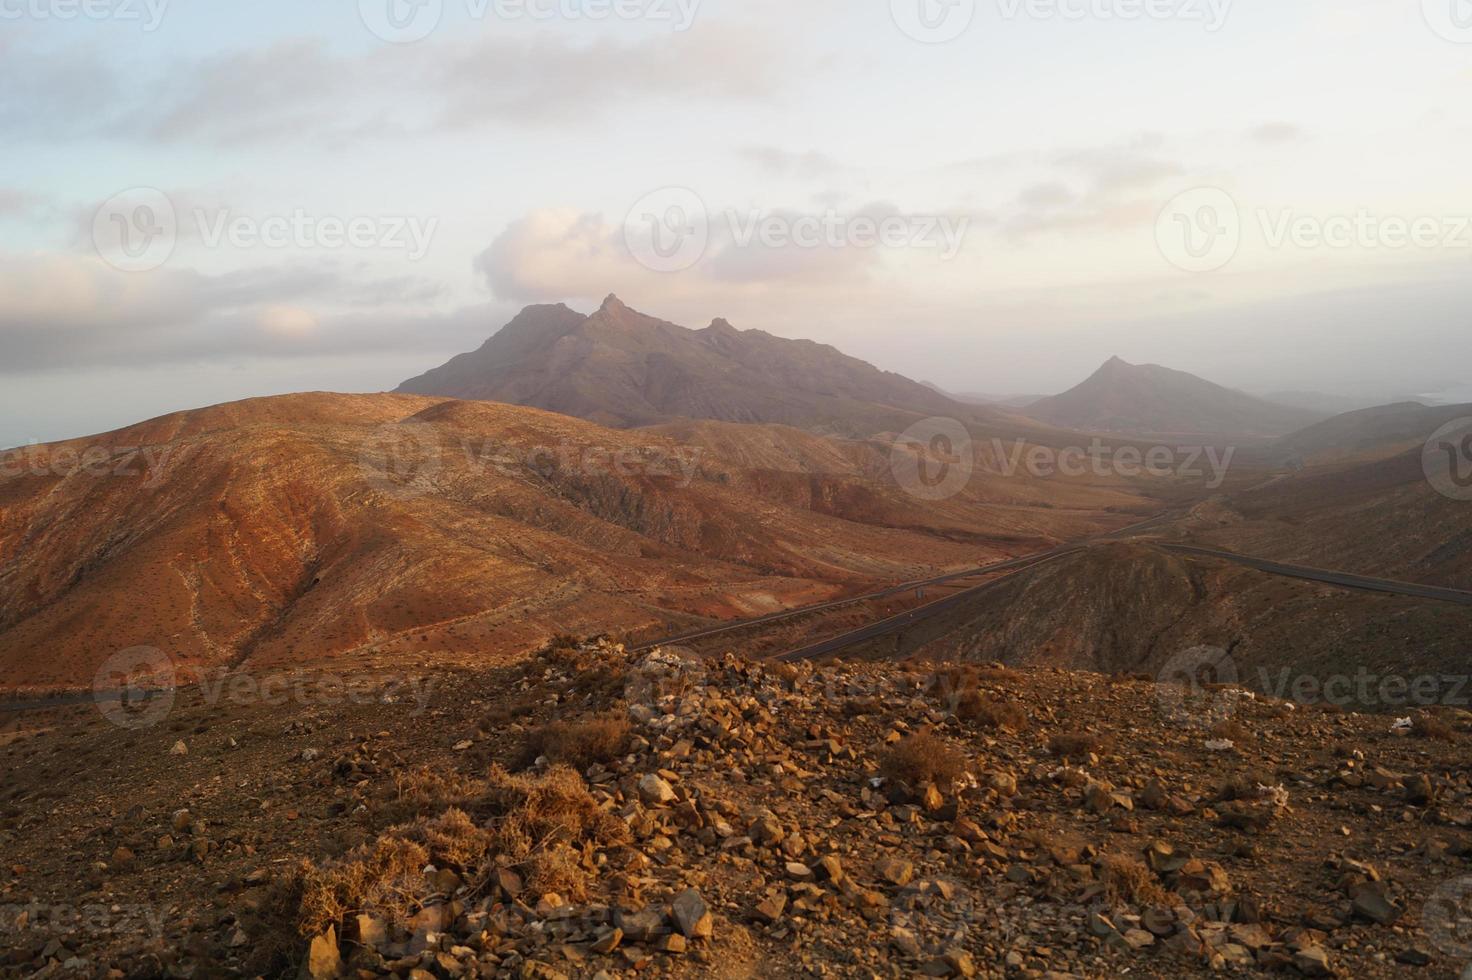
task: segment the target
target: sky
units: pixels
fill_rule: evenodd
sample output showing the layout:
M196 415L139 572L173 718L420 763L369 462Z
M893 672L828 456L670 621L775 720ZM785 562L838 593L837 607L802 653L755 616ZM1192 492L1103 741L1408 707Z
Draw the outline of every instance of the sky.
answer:
M255 0L0 0L0 446L80 436L183 408L297 390L382 391L482 342L526 304L562 302L591 312L609 292L647 313L697 328L714 319L818 341L955 392L1054 393L1079 382L1111 355L1167 365L1252 391L1310 390L1372 398L1467 388L1472 360L1472 3L1467 0L390 0Z

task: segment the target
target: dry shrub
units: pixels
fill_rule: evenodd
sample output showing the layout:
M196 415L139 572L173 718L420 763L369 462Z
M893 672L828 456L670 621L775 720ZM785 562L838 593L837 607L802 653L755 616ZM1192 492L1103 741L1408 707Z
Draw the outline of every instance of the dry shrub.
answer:
M972 722L985 729L1002 730L1014 733L1025 731L1029 726L1029 719L1024 709L1014 701L998 701L976 691L970 691L962 696L956 708L956 716L963 721Z
M533 902L550 890L577 901L584 900L593 847L620 846L631 839L625 821L599 806L576 771L557 765L540 777L514 776L494 765L485 780L472 781L456 776L442 777L423 770L401 777L401 794L425 808L430 798L442 793L437 816L423 815L350 852L328 868L304 864L297 878L300 897L297 924L303 936L317 935L333 924L341 928L347 916L369 908L407 917L415 913L429 897L422 870L427 864L458 870L465 879L484 883L495 865L508 865L518 870L528 884L528 896Z
M348 854L343 861L327 869L304 863L300 870L302 896L298 921L302 936L313 936L322 933L330 926L340 926L348 915L368 908L400 908L423 889L423 868L430 862L429 853L420 845L401 836L391 834Z
M530 736L525 747L524 759L528 764L540 756L584 770L596 763L608 763L622 756L626 751L632 726L621 712L611 711L579 721L557 721L547 725Z
M490 811L501 819L498 829L499 850L517 859L523 859L536 849L559 843L580 844L585 842L605 846L626 843L629 839L627 823L603 809L590 794L578 773L564 766L555 766L540 778L512 775L495 765L487 776L487 793L483 799Z
M1444 742L1452 742L1456 740L1456 734L1454 729L1444 721L1425 711L1416 714L1413 718L1412 734L1417 737Z
M528 718L537 710L538 704L536 700L526 695L522 695L493 706L486 711L481 726L485 730L489 731L505 727Z
M987 666L975 668L973 675L977 682L997 684L1018 683L1024 681L1024 676L1019 672L1000 665L993 664Z
M478 825L462 810L452 807L438 817L414 826L411 836L427 848L437 867L447 867L463 872L478 868L494 845L494 834Z
M487 805L502 817L496 827L496 850L522 871L533 899L550 890L578 902L585 898L587 878L580 849L591 845L612 846L626 843L630 838L627 823L600 807L576 772L563 766L556 766L539 779L511 775L499 767L493 767L488 777Z
M943 701L954 701L963 694L976 688L975 667L953 666L937 669L929 678L928 691L936 695Z
M1049 750L1053 755L1066 759L1082 759L1092 754L1101 755L1107 752L1113 743L1108 737L1084 731L1072 731L1055 734L1048 743Z
M587 886L591 867L589 862L584 861L584 853L563 842L531 855L524 867L527 885L531 894L538 896L553 893L573 902L587 901L588 896Z
M1210 734L1217 739L1224 739L1239 743L1245 743L1251 738L1251 734L1247 728L1235 720L1222 720L1213 725L1210 730Z
M893 745L881 758L881 773L888 778L916 787L933 782L938 787L949 787L969 769L967 759L961 752L927 729L917 732Z
M1264 771L1250 771L1227 776L1218 784L1212 802L1230 802L1242 800L1254 800L1260 797L1259 786L1274 786L1279 781Z
M1111 905L1130 904L1141 906L1163 906L1168 904L1169 895L1146 865L1137 858L1129 855L1115 854L1100 858L1100 880L1105 889L1105 894Z
M929 677L928 690L953 710L961 698L977 690L981 684L999 684L1016 683L1023 680L1022 675L1001 665L994 664L985 666L967 665L952 665L938 669Z
M422 766L416 769L395 775L395 785L392 797L383 807L380 814L388 824L398 824L434 813L439 813L450 807L465 807L479 794L477 781L453 771L443 771Z

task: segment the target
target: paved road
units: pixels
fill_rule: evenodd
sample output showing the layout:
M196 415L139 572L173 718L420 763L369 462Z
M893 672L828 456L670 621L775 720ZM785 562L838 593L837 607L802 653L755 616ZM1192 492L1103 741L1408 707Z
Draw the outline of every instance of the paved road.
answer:
M1274 575L1324 583L1351 589L1399 595L1472 606L1472 592L1453 589L1357 575L1260 559L1223 551L1178 544L1161 544L1162 549L1176 553L1228 561Z

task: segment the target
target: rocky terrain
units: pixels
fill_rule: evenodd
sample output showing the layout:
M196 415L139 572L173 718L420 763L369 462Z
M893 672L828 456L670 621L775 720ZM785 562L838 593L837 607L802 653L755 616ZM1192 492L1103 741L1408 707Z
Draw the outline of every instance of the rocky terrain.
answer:
M1455 978L1472 958L1472 792L1466 712L1440 711L1409 719L1309 709L1233 688L1043 669L842 663L785 665L566 641L513 666L426 662L395 681L380 663L337 681L361 697L327 699L323 676L293 674L296 694L273 702L189 690L172 702L71 708L13 737L0 753L7 771L0 825L0 907L6 916L5 975L409 977L849 976L1070 977L1262 975Z

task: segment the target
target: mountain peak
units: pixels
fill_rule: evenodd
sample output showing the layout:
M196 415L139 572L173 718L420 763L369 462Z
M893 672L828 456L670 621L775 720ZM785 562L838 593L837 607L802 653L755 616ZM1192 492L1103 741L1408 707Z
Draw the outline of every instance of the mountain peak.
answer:
M1320 417L1311 413L1276 405L1180 371L1153 364L1135 365L1115 355L1085 381L1064 393L1033 403L1027 414L1051 424L1081 430L1167 436L1187 435L1232 438L1258 438L1281 435L1299 429Z
M756 329L741 331L720 317L703 330L693 330L640 313L610 294L596 313L585 318L564 309L532 317L538 328L518 322L494 335L482 348L402 384L400 392L523 404L587 418L611 427L652 425L683 418L775 423L860 436L903 429L917 415L959 417L976 413L924 386L812 341L779 338Z

